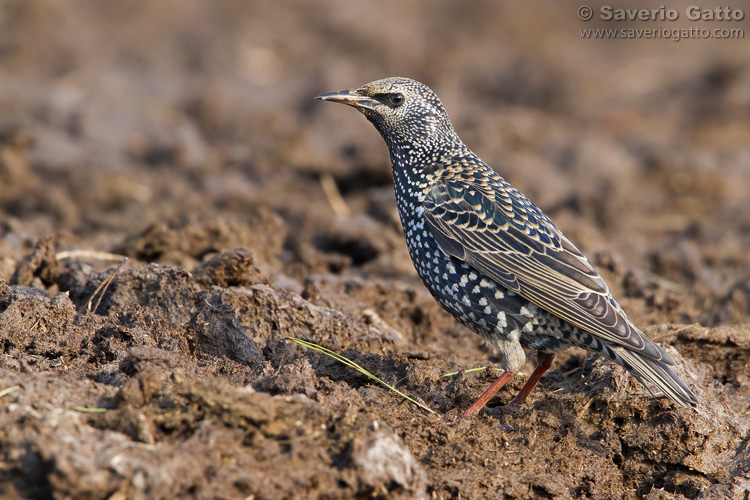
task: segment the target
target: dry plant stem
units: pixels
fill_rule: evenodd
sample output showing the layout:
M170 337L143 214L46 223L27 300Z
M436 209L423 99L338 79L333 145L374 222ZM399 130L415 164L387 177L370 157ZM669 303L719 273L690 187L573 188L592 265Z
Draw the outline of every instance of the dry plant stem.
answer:
M337 217L342 218L348 218L351 214L351 212L340 192L334 178L329 174L325 174L320 177L320 182L324 192L330 205Z
M73 259L87 259L109 261L119 261L123 259L127 259L125 256L121 255L87 249L78 249L59 252L55 256L56 260Z
M87 304L87 315L92 312L91 304L94 298L98 295L98 298L96 304L93 308L93 312L96 312L100 304L104 294L113 281L117 274L123 266L128 260L126 256L121 262L112 272L108 278L99 285L92 296L89 300Z

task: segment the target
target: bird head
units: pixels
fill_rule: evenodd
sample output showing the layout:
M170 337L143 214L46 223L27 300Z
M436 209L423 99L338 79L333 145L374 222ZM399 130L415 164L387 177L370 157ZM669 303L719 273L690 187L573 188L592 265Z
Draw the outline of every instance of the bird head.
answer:
M390 148L403 146L418 147L451 139L457 138L447 113L436 94L424 84L407 78L392 77L367 83L361 87L318 95L316 99L341 103L354 107L364 114L383 136Z

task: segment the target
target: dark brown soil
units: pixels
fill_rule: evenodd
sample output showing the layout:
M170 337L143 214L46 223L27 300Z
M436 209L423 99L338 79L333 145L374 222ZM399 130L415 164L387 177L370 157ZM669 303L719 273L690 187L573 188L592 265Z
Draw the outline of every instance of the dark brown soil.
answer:
M576 5L563 2L317 2L199 1L117 2L4 0L0 13L0 498L208 499L499 498L750 499L750 45L743 39L582 40L580 28L750 28L750 22L688 22L679 3L680 22L580 22ZM439 308L417 279L401 236L386 149L374 129L353 110L314 101L312 96L396 74L420 79L438 91L464 141L547 212L598 268L631 317L677 359L676 370L702 401L694 412L653 397L620 368L572 350L562 355L521 410L504 406L525 381L520 375L477 418L456 419L496 376L494 370L443 377L447 373L493 364L497 360L481 341ZM336 361L291 342L296 336L342 353L438 412L431 415Z

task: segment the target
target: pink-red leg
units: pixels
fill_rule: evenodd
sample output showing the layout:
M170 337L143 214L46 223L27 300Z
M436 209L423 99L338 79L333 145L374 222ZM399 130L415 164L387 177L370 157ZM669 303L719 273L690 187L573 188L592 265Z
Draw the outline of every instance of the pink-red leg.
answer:
M521 390L512 401L511 404L517 406L522 405L534 387L543 375L551 366L554 358L554 354L541 353L537 353L537 366Z
M514 376L516 372L504 372L464 413L463 414L464 417L472 416L479 412L498 391L498 390Z

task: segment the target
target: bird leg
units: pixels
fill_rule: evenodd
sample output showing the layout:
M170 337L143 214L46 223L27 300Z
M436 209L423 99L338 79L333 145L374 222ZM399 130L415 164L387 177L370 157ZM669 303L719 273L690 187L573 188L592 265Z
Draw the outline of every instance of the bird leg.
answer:
M472 416L479 412L498 391L498 390L516 374L516 372L509 372L507 371L502 373L498 379L463 413L463 417L467 417Z
M538 364L526 383L516 397L509 403L514 406L518 406L522 405L532 390L546 371L551 367L555 354L538 352L537 357ZM464 417L469 417L474 415L480 411L499 390L506 383L517 373L515 372L505 372L466 410L463 414Z
M546 371L551 367L555 354L553 353L549 353L537 352L537 366L521 390L512 401L511 404L515 406L519 406L523 404L531 391Z

